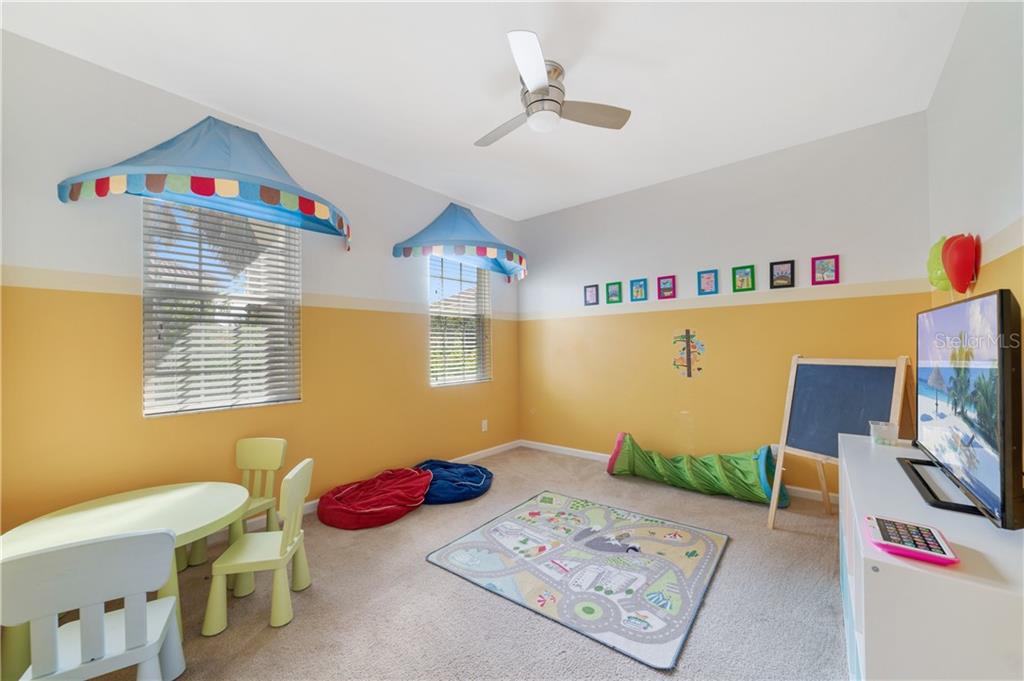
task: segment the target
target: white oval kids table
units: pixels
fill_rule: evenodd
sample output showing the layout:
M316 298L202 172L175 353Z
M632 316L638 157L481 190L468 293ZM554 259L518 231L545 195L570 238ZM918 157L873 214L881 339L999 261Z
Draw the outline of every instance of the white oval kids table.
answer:
M77 504L34 519L14 528L0 536L0 557L5 558L93 538L165 528L176 532L175 546L178 550L230 525L229 542L242 535L242 516L248 507L249 493L242 485L222 482L196 482L161 486L121 493ZM2 681L19 678L30 663L30 649L27 624L3 629L3 658ZM178 569L180 561L172 561L168 582L159 590L159 597L178 595ZM177 609L179 630L184 638L179 598Z

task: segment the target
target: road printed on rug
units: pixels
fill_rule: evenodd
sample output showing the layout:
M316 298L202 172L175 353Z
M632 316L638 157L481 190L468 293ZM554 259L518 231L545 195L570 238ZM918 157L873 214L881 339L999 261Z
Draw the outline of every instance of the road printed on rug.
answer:
M728 538L723 534L551 492L544 492L429 555L426 560L493 592L548 617L654 668L673 669Z

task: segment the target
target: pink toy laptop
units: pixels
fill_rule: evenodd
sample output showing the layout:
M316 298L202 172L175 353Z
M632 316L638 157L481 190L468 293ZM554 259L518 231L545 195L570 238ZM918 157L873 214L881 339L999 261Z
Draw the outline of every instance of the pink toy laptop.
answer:
M882 550L892 554L941 565L951 565L960 562L943 536L937 529L896 520L866 515L865 524L868 535L873 544Z

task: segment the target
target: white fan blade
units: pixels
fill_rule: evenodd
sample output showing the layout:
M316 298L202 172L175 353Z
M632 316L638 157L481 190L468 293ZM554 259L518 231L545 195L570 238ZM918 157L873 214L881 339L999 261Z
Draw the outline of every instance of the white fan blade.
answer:
M615 129L621 129L629 119L631 111L626 109L597 103L577 101L565 101L562 106L561 113L562 118L593 126Z
M508 32L507 36L514 60L526 89L530 92L546 91L548 87L547 69L538 36L531 31L518 30Z
M509 133L523 124L527 118L527 114L524 112L509 120L502 124L475 142L475 146L481 147L488 146Z

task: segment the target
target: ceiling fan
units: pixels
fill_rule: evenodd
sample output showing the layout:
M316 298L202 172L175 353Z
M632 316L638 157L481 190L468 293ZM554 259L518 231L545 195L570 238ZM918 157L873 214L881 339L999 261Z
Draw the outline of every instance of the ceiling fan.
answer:
M554 130L559 120L563 118L588 125L620 130L630 118L630 110L599 103L565 100L564 69L558 62L544 59L538 36L531 31L517 30L507 34L512 54L520 75L522 84L521 99L524 108L523 112L502 124L475 142L475 146L488 146L525 123L535 132L548 132Z

